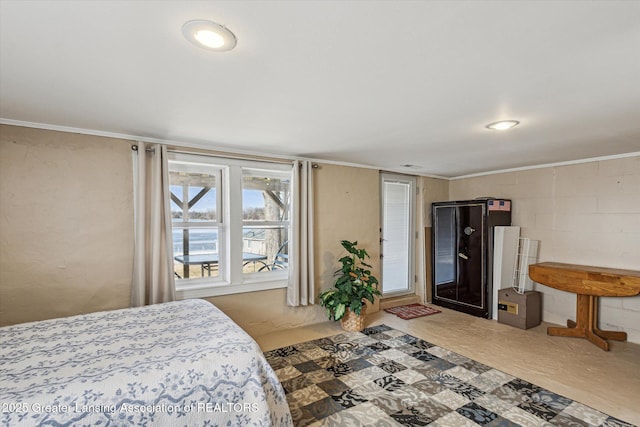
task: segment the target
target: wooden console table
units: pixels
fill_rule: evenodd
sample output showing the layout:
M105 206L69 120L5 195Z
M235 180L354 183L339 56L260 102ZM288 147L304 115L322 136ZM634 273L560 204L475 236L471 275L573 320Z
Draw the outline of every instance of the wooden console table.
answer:
M624 332L614 331L606 331L598 329L598 320L597 316L598 304L598 297L607 296L615 297L634 296L640 294L640 271L587 266L549 262L529 265L529 275L534 281L553 288L578 294L577 295L576 321L567 320L567 328L557 327L549 327L547 331L548 335L585 338L605 351L609 351L609 344L606 340L626 341L628 335Z

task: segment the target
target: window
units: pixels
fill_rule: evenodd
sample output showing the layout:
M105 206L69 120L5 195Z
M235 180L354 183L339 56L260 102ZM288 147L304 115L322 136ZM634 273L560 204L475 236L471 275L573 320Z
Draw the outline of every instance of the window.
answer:
M285 174L281 172L243 168L242 182L243 226L242 238L244 267L243 272L263 272L288 269L288 250L290 190L290 172ZM258 261L250 261L253 253L265 258Z
M416 184L415 178L404 175L385 173L381 175L382 230L382 293L384 297L403 295L415 293L414 285L415 233L414 219L415 205L414 197Z
M178 278L188 278L208 276L219 277L218 263L206 263L207 260L213 261L219 253L219 239L222 223L220 219L220 199L221 169L185 164L170 164L170 182L173 248L175 273Z
M169 162L174 265L178 297L201 297L268 289L286 286L288 277L288 239L290 232L291 180L291 165L250 161L243 161L204 156L172 153Z

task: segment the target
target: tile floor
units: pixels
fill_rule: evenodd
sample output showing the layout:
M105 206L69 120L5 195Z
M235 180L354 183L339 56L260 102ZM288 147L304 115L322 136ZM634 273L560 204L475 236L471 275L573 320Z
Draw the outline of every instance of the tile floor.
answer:
M640 344L612 342L610 352L605 352L583 339L546 336L547 323L525 331L490 320L478 318L437 306L443 313L410 320L404 320L382 311L368 315L366 326L385 324L523 379L633 424L640 425ZM286 330L255 337L262 349L266 351L297 343L341 333L339 322L326 322L319 324Z

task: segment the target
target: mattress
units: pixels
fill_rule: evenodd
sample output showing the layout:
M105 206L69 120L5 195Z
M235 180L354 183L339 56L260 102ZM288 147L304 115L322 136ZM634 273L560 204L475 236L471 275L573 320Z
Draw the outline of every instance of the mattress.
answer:
M0 328L0 386L1 424L10 426L69 425L128 425L189 426L239 425L290 426L292 422L282 386L254 340L215 306L203 300L187 300L176 302L34 322Z

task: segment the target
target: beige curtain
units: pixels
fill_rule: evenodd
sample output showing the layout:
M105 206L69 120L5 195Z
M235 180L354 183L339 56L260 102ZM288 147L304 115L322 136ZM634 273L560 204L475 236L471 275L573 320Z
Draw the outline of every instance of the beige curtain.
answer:
M314 284L313 218L313 166L311 162L305 161L295 161L293 167L292 192L293 199L291 224L292 228L289 249L289 283L287 291L287 303L291 306L296 306L313 304L315 299Z
M175 300L175 282L173 268L173 256L171 224L169 183L167 149L164 145L139 142L134 159L134 258L131 298L132 307L171 301Z

